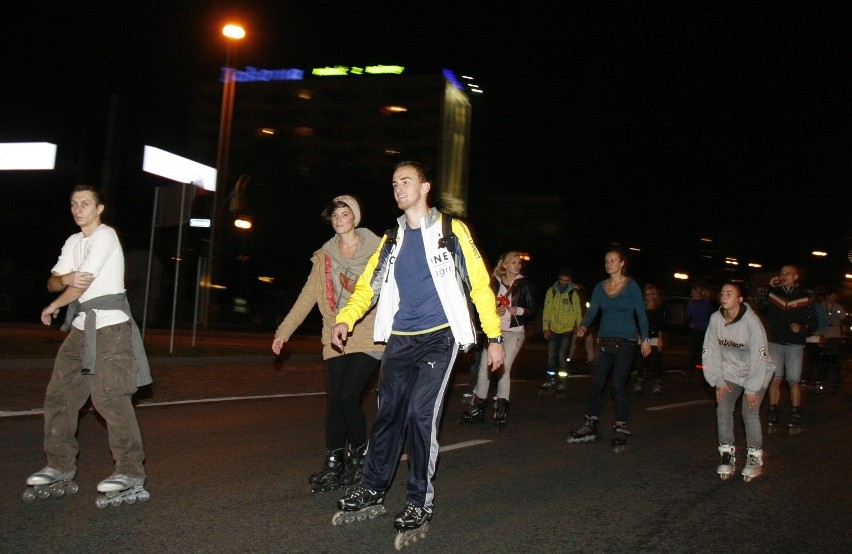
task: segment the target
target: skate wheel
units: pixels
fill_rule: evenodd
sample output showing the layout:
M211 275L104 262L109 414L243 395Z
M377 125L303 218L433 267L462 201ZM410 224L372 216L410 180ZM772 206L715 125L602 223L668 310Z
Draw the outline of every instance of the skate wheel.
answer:
M75 482L71 482L66 486L66 490L69 495L71 495L76 494L79 490L79 485Z
M728 473L720 473L719 475L720 479L724 481L728 479L730 476L730 474Z
M117 507L121 505L122 501L121 499L113 499L109 501L109 504L113 506L113 507Z
M744 482L749 483L751 481L752 477L750 476L743 476Z
M405 532L398 532L395 538L394 542L394 546L397 551L400 551L404 547L408 545L408 541L405 538Z
M51 496L55 498L59 498L65 495L65 488L61 487L57 487L51 490Z
M107 507L109 503L105 497L98 497L96 500L96 505L99 509L103 509Z
M147 502L150 498L150 492L144 489L139 492L139 493L137 497L141 502Z
M51 493L49 489L45 488L40 488L42 489L37 489L35 492L36 496L41 499L46 499L50 497Z
M134 505L138 497L134 496L128 496L124 501L128 504L132 505L133 503Z
M357 521L362 522L366 521L369 517L370 516L366 513L359 513L356 518Z
M332 516L331 521L332 525L334 526L338 526L342 524L343 522L342 516L343 512L337 512Z
M35 500L36 498L36 494L34 490L30 488L27 488L23 493L22 497L23 501L27 502L31 502Z

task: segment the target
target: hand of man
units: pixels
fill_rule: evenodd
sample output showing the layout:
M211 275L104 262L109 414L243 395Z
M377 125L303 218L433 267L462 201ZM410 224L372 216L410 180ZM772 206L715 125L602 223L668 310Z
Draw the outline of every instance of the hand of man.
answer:
M491 372L495 371L503 365L505 358L505 352L503 344L495 343L488 343L487 360Z
M550 340L552 333L553 332L548 329L543 331L543 336L545 340Z
M49 305L42 310L40 318L42 323L47 326L51 326L52 319L56 319L59 313L59 308L53 308L52 305Z
M641 345L641 353L643 357L646 357L650 355L652 348L649 342L645 342L643 341Z
M583 338L585 336L587 328L582 326L580 326L577 331L577 335L579 338Z
M89 287L94 280L94 276L92 273L84 272L72 272L62 276L62 283L67 286L72 286L72 287L85 289Z
M277 355L279 355L282 349L284 343L288 341L282 337L278 337L276 336L273 341L272 346L272 351Z

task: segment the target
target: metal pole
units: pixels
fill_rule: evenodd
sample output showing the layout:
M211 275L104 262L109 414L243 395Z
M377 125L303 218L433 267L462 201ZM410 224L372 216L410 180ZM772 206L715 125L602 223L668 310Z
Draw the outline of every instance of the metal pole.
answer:
M172 307L171 330L170 345L169 354L173 353L175 328L176 308L179 285L179 275L181 259L182 241L182 235L184 220L184 212L186 187L188 185L181 183L181 199L179 219L178 232L177 248L175 270L175 277Z
M201 280L205 270L205 262L206 258L200 256L197 261L196 283L193 318L192 335L192 347L196 347L196 335L197 325L199 322L198 314L199 310L199 294L201 287Z
M151 275L154 239L155 233L158 209L158 198L161 187L156 187L155 191L153 213L151 227L151 233L149 245L149 251L144 301L141 335L144 342L146 330L147 316L149 300L149 295Z

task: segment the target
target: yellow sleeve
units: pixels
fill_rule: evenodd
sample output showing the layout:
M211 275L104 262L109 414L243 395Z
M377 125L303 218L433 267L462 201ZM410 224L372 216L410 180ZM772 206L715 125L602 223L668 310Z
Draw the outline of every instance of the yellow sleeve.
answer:
M470 296L476 308L483 331L487 337L492 338L501 335L500 321L496 311L496 300L490 285L490 276L480 253L473 240L471 233L465 223L455 218L452 220L453 230L458 238L464 259L471 287Z
M376 292L373 288L373 281L384 244L387 239L387 235L384 235L379 242L377 249L369 259L365 268L356 283L355 288L350 297L347 303L338 313L336 317L336 323L346 323L351 332L357 322L364 316L374 303Z

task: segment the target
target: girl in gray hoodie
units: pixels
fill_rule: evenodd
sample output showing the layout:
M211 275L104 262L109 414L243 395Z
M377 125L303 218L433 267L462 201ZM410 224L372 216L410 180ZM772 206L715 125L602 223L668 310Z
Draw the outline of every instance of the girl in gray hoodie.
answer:
M712 314L703 343L703 370L705 379L716 390L718 438L721 460L717 470L723 481L735 473L735 438L733 420L734 407L739 397L743 394L742 413L746 436L747 460L742 472L745 482L762 474L762 431L759 413L760 406L768 385L774 373L774 365L768 353L767 337L762 323L751 307L743 301L742 290L738 284L728 282L722 288L720 294L720 309Z

